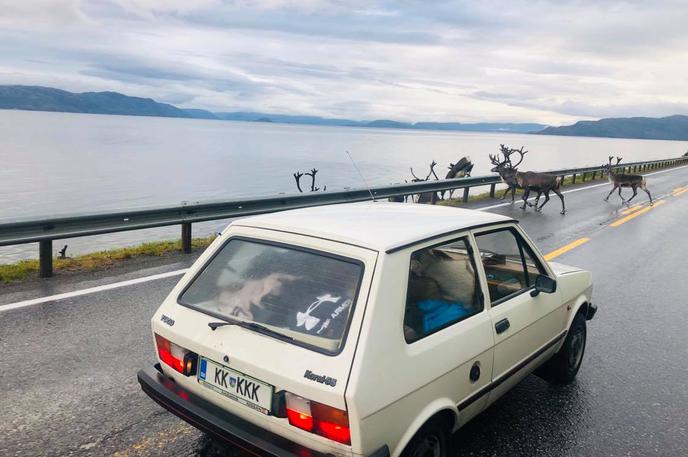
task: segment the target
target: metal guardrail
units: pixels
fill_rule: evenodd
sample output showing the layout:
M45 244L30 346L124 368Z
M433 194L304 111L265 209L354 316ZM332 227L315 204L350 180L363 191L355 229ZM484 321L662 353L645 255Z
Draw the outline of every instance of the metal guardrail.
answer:
M184 205L117 212L61 216L49 218L20 220L0 224L0 246L39 242L40 277L52 277L52 240L174 225L181 225L182 248L185 253L191 252L191 223L232 218L305 207L371 200L371 194L378 199L424 193L463 189L462 201L468 201L469 189L473 187L490 186L490 195L494 197L496 185L502 182L498 175L485 176L390 185L368 189L358 189L329 192L318 192L244 200L214 201ZM635 172L641 172L658 168L688 164L688 156L668 159L630 163L614 168ZM549 171L549 173L563 177L572 175L574 184L579 175L584 182L588 175L593 179L603 171L603 167L586 167Z

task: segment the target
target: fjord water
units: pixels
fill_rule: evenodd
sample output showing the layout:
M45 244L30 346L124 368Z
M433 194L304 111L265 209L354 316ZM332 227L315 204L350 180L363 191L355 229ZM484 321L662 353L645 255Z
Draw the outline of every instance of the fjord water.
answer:
M313 126L186 119L0 110L0 222L62 214L85 213L178 204L214 199L232 199L297 192L292 173L318 168L317 185L331 190L362 187L363 183L344 152L349 151L368 182L374 186L410 180L410 166L420 176L426 176L432 159L438 162L437 173L443 178L449 163L469 154L475 164L474 176L488 174L491 166L487 155L496 153L501 143L514 147L526 146L528 153L520 169L544 170L603 164L609 155L622 155L627 162L679 156L686 151L686 142L549 136L500 133L479 133ZM64 241L71 255L153 240L179 237L179 227L171 227ZM38 248L34 245L0 248L0 263L35 256ZM194 225L194 235L210 234L223 227L225 222ZM310 180L302 180L305 188Z

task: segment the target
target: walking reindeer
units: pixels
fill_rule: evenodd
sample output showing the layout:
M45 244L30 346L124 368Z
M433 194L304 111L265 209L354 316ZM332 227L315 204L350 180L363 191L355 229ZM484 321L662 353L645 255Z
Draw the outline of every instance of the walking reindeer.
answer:
M503 200L510 190L512 194L512 204L514 201L516 188L520 188L524 189L523 204L520 209L526 209L526 206L534 206L538 213L550 199L549 195L552 190L562 201L562 209L561 214L565 214L566 211L564 198L560 190L562 178L558 176L550 174L537 172L520 172L517 168L521 163L525 155L528 151L523 151L524 147L517 149L509 148L502 144L499 151L504 155L504 160L500 160L498 155L489 155L492 164L496 166L490 171L499 173L502 180L508 187L502 197ZM527 201L532 190L538 193L534 205L531 204ZM511 160L511 155L517 152L520 157L518 162L514 165ZM543 203L538 207L539 198L542 194L546 195Z
M609 156L608 163L604 165L605 172L608 176L609 182L614 185L612 189L604 200L607 201L613 192L618 189L618 194L624 204L628 205L631 200L637 195L637 189L640 188L647 194L650 200L650 205L654 205L650 191L647 189L645 177L641 175L617 173L614 170L612 164L612 160L615 156ZM627 201L622 197L621 190L625 187L630 187L633 191L633 195ZM615 166L618 166L622 159L623 158L617 156Z

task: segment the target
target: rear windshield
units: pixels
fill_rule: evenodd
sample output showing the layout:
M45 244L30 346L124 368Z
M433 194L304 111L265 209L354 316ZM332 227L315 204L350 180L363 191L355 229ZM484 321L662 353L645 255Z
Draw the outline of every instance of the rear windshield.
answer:
M179 297L180 303L228 320L237 320L257 323L301 343L331 354L338 352L343 345L363 269L360 262L289 246L272 244L236 238L229 240Z

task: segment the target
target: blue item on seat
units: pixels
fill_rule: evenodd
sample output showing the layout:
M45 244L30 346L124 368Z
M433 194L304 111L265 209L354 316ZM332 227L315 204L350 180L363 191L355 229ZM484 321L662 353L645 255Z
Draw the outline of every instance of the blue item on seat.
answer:
M455 303L450 303L442 300L432 299L428 299L417 303L418 308L423 312L423 316L422 323L424 332L428 333L450 322L456 321L470 313L461 304Z

